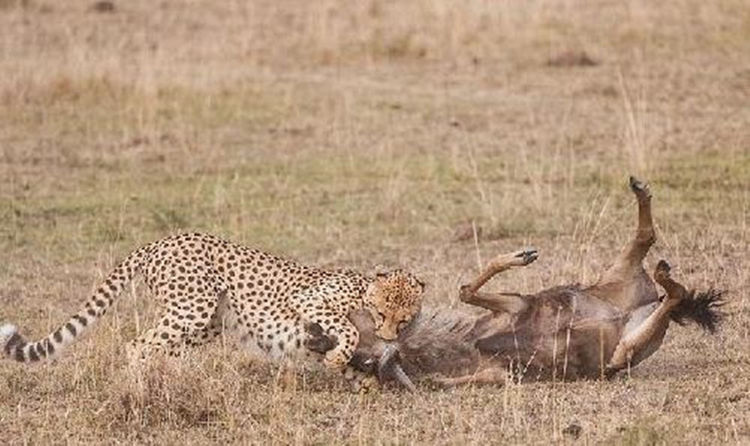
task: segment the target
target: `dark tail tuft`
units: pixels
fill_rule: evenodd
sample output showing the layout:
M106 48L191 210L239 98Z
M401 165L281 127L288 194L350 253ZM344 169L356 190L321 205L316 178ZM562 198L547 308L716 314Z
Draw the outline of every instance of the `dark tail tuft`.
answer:
M724 314L718 309L727 303L723 297L725 291L711 288L707 291L698 293L691 291L689 297L684 299L671 311L670 316L672 320L680 325L684 325L688 322L693 322L713 334L724 318Z

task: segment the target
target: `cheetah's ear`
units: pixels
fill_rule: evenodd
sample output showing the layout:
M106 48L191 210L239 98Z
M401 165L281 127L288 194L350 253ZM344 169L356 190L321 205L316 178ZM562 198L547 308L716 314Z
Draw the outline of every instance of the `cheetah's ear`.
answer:
M388 283L389 277L389 273L385 272L378 271L375 273L374 282L379 286L384 286Z
M380 264L379 264L375 266L375 274L376 278L378 278L383 279L388 277L390 273L389 269L384 265Z

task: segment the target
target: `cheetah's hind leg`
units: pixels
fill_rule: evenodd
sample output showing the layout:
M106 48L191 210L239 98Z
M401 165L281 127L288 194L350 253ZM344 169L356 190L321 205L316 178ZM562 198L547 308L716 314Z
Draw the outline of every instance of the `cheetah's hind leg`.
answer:
M155 353L162 352L174 357L182 354L184 347L201 345L214 339L222 330L221 312L217 310L222 294L212 291L198 295L183 293L175 294L172 290L166 299L162 298L161 301L166 303L156 326L147 330L130 343L128 354L131 359L144 359ZM167 284L164 289L169 289Z

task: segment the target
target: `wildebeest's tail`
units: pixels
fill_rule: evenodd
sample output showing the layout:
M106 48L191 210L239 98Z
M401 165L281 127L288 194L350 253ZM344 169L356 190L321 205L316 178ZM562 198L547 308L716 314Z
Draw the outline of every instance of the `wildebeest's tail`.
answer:
M27 342L14 325L6 323L0 326L0 346L5 355L20 362L33 362L54 356L76 340L85 330L93 325L96 320L103 316L123 289L140 270L144 257L148 254L149 246L145 246L133 252L113 270L85 304L82 310L70 317L68 321L44 338L35 342Z
M682 299L678 305L671 310L670 314L670 318L678 324L683 325L687 322L693 322L713 334L725 315L718 309L726 303L723 296L724 291L711 288L708 291L702 292L691 291L687 298Z

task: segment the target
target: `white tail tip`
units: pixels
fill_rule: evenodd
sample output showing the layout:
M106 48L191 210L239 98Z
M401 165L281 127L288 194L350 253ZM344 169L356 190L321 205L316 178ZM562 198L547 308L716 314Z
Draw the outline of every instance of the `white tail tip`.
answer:
M8 339L15 334L18 330L16 326L12 324L4 324L0 326L0 346L4 346Z

